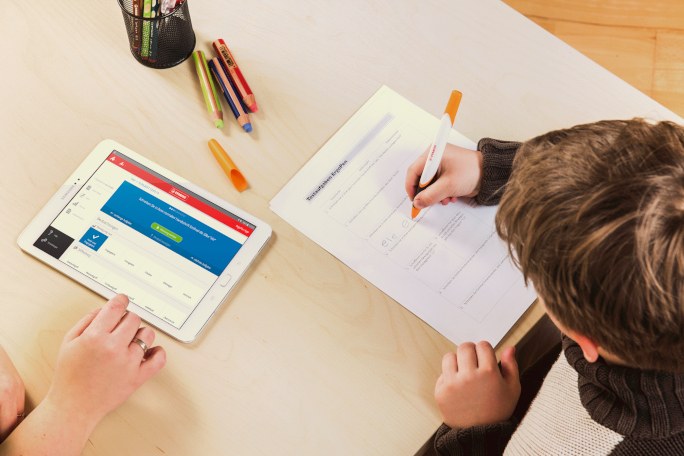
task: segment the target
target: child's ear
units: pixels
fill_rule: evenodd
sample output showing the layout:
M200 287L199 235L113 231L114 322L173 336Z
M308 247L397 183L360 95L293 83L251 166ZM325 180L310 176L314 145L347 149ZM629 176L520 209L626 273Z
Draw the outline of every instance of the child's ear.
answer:
M591 363L596 362L599 356L599 347L593 340L588 337L572 331L566 335L572 339L579 345L583 352L584 356L587 361Z
M599 346L593 340L588 337L574 331L565 328L548 309L540 296L538 299L544 307L550 319L559 330L577 343L583 351L584 356L587 361L592 363L597 361L599 356Z

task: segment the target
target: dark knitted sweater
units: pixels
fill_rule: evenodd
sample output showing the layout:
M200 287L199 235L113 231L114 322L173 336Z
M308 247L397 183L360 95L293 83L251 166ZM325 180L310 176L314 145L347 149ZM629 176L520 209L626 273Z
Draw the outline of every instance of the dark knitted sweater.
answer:
M498 204L506 184L510 176L514 157L521 143L517 142L512 142L500 141L488 138L484 138L478 142L478 150L482 152L483 158L483 166L480 190L474 201L481 205L493 205Z
M563 355L570 367L568 371L577 373L577 384L579 399L589 418L591 432L606 434L608 443L600 448L588 447L583 449L580 454L640 455L684 455L684 375L641 370L608 364L600 358L595 364L586 361L579 346L572 340L563 338ZM499 423L463 429L452 429L442 424L435 437L435 451L441 455L496 455L512 452L533 454L532 445L526 447L519 437L516 447L506 449L519 424L513 420ZM483 154L483 176L480 192L475 200L481 204L496 204L500 199L511 171L513 160L520 143L504 142L484 138L477 146ZM541 393L531 406L523 422L523 426L535 412L535 408L549 407ZM553 393L553 382L545 383L548 392ZM577 436L577 442L581 443L585 440L584 436ZM554 434L550 432L546 438L552 439ZM523 436L530 436L529 427ZM556 423L557 427L563 427L564 423ZM567 427L572 427L573 423L567 423Z

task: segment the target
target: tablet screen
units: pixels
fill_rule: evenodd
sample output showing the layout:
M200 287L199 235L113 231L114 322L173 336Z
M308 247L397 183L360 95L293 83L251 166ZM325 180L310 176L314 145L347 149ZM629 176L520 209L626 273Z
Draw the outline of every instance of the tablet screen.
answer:
M127 294L132 302L179 329L187 319L255 229L254 225L186 189L119 152L113 151L98 168L35 242L34 246L114 292Z

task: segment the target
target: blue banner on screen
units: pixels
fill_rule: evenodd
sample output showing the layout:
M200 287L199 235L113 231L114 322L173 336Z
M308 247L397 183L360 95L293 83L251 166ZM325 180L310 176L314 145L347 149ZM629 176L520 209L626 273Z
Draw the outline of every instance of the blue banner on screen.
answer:
M142 234L211 272L219 276L239 249L241 244L174 207L155 197L128 182L123 182L101 209L102 212L118 220Z

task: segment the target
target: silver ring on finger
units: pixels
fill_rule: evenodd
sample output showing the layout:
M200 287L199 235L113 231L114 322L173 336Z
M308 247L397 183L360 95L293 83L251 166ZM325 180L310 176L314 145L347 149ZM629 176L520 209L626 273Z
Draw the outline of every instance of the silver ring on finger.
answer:
M132 341L132 343L135 343L143 350L143 354L144 356L149 349L149 348L146 343L142 340L136 337Z

